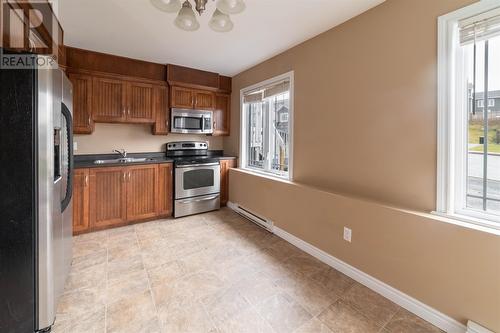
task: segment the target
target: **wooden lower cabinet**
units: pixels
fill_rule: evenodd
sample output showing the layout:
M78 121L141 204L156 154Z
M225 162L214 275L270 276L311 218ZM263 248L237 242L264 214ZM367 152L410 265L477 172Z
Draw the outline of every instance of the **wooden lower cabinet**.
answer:
M154 164L119 167L104 167L85 169L76 169L74 177L73 208L73 234L77 234L109 228L143 220L149 220L158 217L164 217L172 215L173 175L173 166L170 162L166 164Z
M172 162L167 164L158 164L158 199L157 212L158 216L170 216L173 212L173 166Z
M73 233L76 234L84 233L90 231L89 208L89 169L76 169L74 174L73 185Z
M126 167L127 181L126 179L127 193L127 201L126 205L127 209L127 220L131 221L152 218L157 215L157 201L158 165L142 165L138 166Z
M73 208L73 234L77 234L114 227L137 221L152 219L156 217L162 217L171 216L173 209L173 163L119 167L105 167L85 169L76 169L74 177ZM220 190L221 206L225 206L229 198L229 169L237 167L237 159L220 160L221 170L221 186Z
M90 226L92 230L103 229L110 226L124 224L127 220L127 195L126 176L125 168L121 167L103 167L90 169Z
M237 160L235 159L229 159L227 160L221 160L220 163L220 168L221 172L220 179L221 184L220 189L220 198L221 206L225 206L227 203L229 199L229 169L237 167Z

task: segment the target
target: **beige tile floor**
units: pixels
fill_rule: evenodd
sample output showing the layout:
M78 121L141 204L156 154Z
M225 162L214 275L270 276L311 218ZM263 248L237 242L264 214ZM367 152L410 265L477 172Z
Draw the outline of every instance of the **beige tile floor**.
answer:
M212 332L284 333L397 332L441 332L436 328L307 254L240 217L227 208L220 211L175 220L171 219L157 221L74 237L74 256L72 270L60 304L53 333L101 332L165 333Z

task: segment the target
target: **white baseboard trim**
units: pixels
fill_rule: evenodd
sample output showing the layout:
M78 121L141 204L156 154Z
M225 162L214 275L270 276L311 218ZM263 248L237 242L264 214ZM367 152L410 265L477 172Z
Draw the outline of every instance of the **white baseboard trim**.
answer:
M495 333L485 328L474 322L470 321L469 321L467 325L467 333Z
M400 291L373 277L346 263L321 250L297 237L275 226L274 227L274 233L278 236L328 265L350 277L354 280L360 283L390 300L421 318L427 321L446 332L453 333L463 333L467 332L467 328L462 324L450 317Z

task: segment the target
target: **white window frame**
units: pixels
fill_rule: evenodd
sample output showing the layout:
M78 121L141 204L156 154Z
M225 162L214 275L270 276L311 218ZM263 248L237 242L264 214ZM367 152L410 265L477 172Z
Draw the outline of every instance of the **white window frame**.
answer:
M459 21L472 17L499 7L498 0L482 0L477 3L468 6L438 18L438 110L437 133L438 144L437 149L437 201L435 214L441 215L456 220L458 224L489 231L493 230L496 234L500 228L500 216L467 209L463 209L464 205L466 178L467 153L465 145L462 144L467 131L467 119L462 113L466 109L456 97L456 86L460 79L461 71L456 61L458 38L458 27Z
M240 168L256 174L283 180L293 181L293 141L294 121L293 123L294 115L294 71L290 71L288 72L247 87L240 90L240 159ZM247 127L248 119L244 107L244 95L249 92L259 89L260 87L267 86L278 81L286 80L288 79L290 83L289 92L289 117L288 121L289 131L289 146L288 169L288 175L286 176L253 168L247 167Z

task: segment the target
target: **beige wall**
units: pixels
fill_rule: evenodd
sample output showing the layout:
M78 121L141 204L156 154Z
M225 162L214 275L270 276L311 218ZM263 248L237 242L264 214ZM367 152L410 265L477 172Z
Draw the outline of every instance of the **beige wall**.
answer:
M230 199L274 220L280 227L447 314L463 322L469 317L500 333L500 237L455 226L421 214L435 210L436 193L437 17L476 1L470 0L389 0L379 6L337 27L244 72L233 78L231 136L223 141L226 153L239 154L239 92L243 88L291 70L295 71L294 184L285 185L237 171L230 172ZM341 240L343 225L353 226L354 242L349 246ZM343 196L329 194L311 189L320 187ZM404 208L409 210L385 209L385 205ZM367 199L370 203L349 197Z
M232 136L225 143L226 151L234 153L238 152L239 130L239 90L245 87L291 70L295 70L295 89L294 168L295 180L312 185L326 186L344 193L357 194L406 207L429 211L435 209L436 167L436 91L437 17L474 1L468 0L389 0L381 5L339 26L277 56L233 78L232 118L231 122Z
M219 150L223 149L222 137L215 137L200 135L170 134L166 136L155 136L151 134L151 125L127 124L96 124L94 133L90 135L75 135L74 141L77 142L78 150L74 153L78 155L85 154L110 153L115 149L125 149L129 152L161 152L166 150L164 146L167 142L176 141L183 141L192 140L209 141L209 148L212 150Z

